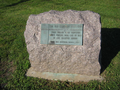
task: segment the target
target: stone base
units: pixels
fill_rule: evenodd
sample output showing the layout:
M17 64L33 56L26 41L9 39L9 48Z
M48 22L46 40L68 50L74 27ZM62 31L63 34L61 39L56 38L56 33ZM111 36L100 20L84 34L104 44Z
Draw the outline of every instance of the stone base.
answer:
M79 82L80 81L87 82L91 80L97 80L102 81L103 79L103 77L99 76L90 76L86 75L74 74L60 73L45 72L38 72L34 71L34 70L31 66L31 69L30 67L26 74L28 76L36 77L41 78L52 80L57 80L66 81L67 80L71 82Z

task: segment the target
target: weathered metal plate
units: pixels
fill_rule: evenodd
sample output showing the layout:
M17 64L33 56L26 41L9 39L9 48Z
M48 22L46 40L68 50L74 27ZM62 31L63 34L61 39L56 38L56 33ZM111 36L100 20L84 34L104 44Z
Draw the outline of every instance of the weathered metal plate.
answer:
M82 45L83 43L83 24L41 24L41 44L45 44L60 45Z

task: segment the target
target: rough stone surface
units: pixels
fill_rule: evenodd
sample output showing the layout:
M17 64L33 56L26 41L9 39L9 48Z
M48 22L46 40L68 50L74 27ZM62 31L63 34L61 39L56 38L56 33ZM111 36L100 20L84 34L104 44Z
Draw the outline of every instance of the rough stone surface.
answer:
M25 39L25 41L27 45L27 50L29 54L29 58L31 65L31 66L35 72L44 72L61 73L76 74L85 75L89 75L98 76L100 73L101 66L100 65L100 60L101 40L101 30L100 15L91 11L74 11L76 10L59 11L51 10L51 11L38 14L39 15L30 15L28 20L27 22L26 29L24 33ZM41 25L42 23L57 24L84 24L83 33L83 46L69 45L44 45L40 44L41 30Z

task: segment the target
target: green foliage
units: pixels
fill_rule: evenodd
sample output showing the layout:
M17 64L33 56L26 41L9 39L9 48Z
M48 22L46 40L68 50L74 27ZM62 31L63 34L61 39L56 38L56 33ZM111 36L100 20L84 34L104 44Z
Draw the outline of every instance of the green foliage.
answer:
M46 89L55 90L65 89L72 90L110 90L108 89L115 90L119 90L120 88L120 45L119 41L120 41L120 10L120 0L0 0L0 85L1 85L0 89L21 90L31 90L29 89L36 90L48 90ZM57 10L62 11L67 10L69 9L78 10L82 11L83 10L90 10L100 14L101 15L102 31L101 30L102 38L102 58L103 58L102 62L104 69L103 67L104 73L103 71L101 75L107 80L105 82L91 81L87 83L82 82L76 83L69 82L67 81L63 82L58 80L59 81L53 81L42 79L35 78L31 77L27 77L25 76L26 72L30 66L29 57L27 51L24 37L24 33L27 20L30 14L37 14L51 10Z

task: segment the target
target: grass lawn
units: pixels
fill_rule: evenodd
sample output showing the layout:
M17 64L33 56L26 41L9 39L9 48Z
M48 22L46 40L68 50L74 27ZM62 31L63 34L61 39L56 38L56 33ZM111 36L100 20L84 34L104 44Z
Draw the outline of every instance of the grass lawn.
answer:
M77 90L107 90L111 89L112 90L120 90L120 0L0 0L0 89L6 90L10 89L11 90L31 90L29 89L36 90L45 90L49 89L54 90L60 89ZM101 53L102 51L102 69L101 74L106 80L105 82L91 81L87 83L82 82L74 83L66 81L64 82L57 80L59 81L53 81L42 79L35 78L31 77L27 77L25 76L26 72L30 66L30 63L28 58L29 56L27 51L24 37L23 33L24 33L27 20L29 16L29 15L42 13L51 10L55 10L62 11L67 10L69 9L82 11L85 10L90 10L100 14L101 16L101 21L102 25L101 34L102 43L101 44L102 48Z

